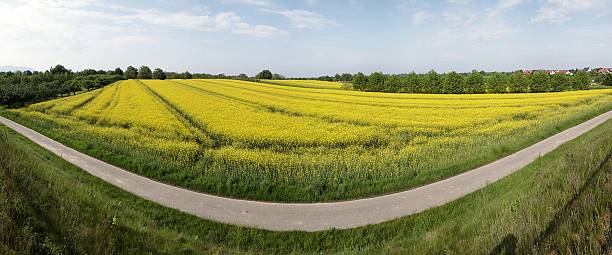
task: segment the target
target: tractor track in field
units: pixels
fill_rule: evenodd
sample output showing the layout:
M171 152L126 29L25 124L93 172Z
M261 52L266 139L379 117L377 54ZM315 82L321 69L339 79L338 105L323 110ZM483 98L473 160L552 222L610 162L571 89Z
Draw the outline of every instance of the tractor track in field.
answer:
M162 183L137 175L109 164L77 151L4 117L0 117L0 123L8 127L46 149L95 176L111 184L137 196L180 211L205 219L230 224L279 231L318 231L332 229L346 229L379 223L420 212L450 202L482 188L524 167L548 152L596 127L612 118L611 110L532 145L510 155L485 165L452 177L410 190L374 197L338 202L314 203L280 203L253 201L221 197L192 191Z
M196 142L199 144L201 152L207 148L219 148L226 145L230 143L230 139L220 135L222 134L213 133L204 125L200 124L196 121L189 115L170 102L170 101L161 95L154 91L147 85L141 81L137 81L138 85L152 97L162 105L173 115L193 132ZM194 132L195 129L206 137L203 139L196 134L198 133Z

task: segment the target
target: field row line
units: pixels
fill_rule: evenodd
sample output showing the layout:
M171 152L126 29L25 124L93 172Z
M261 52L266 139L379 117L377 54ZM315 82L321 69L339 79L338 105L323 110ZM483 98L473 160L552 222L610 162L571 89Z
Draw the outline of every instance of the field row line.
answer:
M358 102L350 100L332 99L325 99L320 97L295 95L295 91L291 94L283 94L280 92L274 92L248 88L245 86L239 86L232 83L239 83L235 81L230 81L222 84L215 81L193 80L197 82L212 84L219 86L226 86L241 90L249 91L253 93L268 95L279 98L293 98L306 101L327 102L337 104L356 105L378 107L388 110L391 108L408 109L446 109L450 110L461 109L476 109L499 108L513 108L526 106L528 104L522 103L518 103L511 105L506 105L498 106L500 105L478 106L459 106L461 107L453 106L425 106L421 103L406 104L398 105L395 103L378 103ZM304 91L298 91L303 94L314 93L316 92ZM250 86L257 86L258 84L254 83L246 85ZM278 88L267 87L266 88L276 89ZM345 95L349 97L354 95ZM420 100L420 98L412 98L415 99ZM441 101L446 99L437 99ZM369 99L373 97L365 97ZM537 105L542 105L538 103Z
M202 148L219 148L227 145L231 143L230 139L221 134L215 133L209 130L205 125L196 120L190 115L171 102L166 98L162 95L156 92L147 85L141 81L137 81L139 85L144 90L159 103L165 107L180 121L190 127L195 129L205 136L205 137L210 139L213 143L209 143L203 140L196 134L196 141Z
M484 101L491 100L497 100L500 98L490 97L482 98L456 97L459 95L485 95L483 94L417 94L424 96L418 97L407 96L411 93L388 93L390 94L373 92L351 93L347 93L351 91L338 90L305 88L299 88L295 87L287 88L287 86L257 83L253 82L245 81L227 80L233 82L248 83L252 86L265 86L277 90L285 90L294 93L298 91L302 93L338 95L349 97L363 97L368 98L391 99L406 99L429 100L437 101L442 100L480 100ZM536 100L540 98L534 98L534 93L516 93L510 98L508 94L504 95L504 99L520 100L523 99L532 99ZM449 96L441 99L439 96ZM556 95L555 97L565 97ZM545 93L536 93L539 94L547 94ZM401 94L401 97L396 96Z
M376 125L368 123L356 121L346 120L339 119L326 116L322 116L295 111L267 104L233 96L231 96L218 92L211 91L207 89L200 87L193 86L188 84L180 83L186 86L223 98L230 98L234 100L245 104L251 106L267 111L272 113L281 114L286 116L297 117L307 117L319 119L325 122L330 123L344 123L356 126L368 126L387 127L382 125ZM204 81L197 81L202 82L207 83Z

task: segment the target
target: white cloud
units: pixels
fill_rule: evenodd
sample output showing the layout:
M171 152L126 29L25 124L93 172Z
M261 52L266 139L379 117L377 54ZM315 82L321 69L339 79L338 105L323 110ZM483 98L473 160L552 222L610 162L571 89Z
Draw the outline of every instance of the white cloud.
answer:
M249 24L234 12L224 12L213 15L208 14L202 15L185 12L169 12L151 9L147 10L133 9L99 0L73 1L66 0L44 1L29 0L13 3L0 3L0 44L3 50L32 49L76 49L88 47L101 47L158 42L161 38L149 36L152 32L161 30L156 26L178 28L199 31L209 31L231 33L259 37L273 37L286 34L283 30L270 26Z
M495 7L489 11L489 17L493 17L498 15L504 11L511 9L523 3L523 0L498 0L498 1Z
M544 22L558 23L570 20L574 14L580 12L605 9L611 7L611 2L604 0L547 0L541 8L537 11L537 15L531 19L531 23Z
M328 19L317 13L312 12L304 10L297 10L299 9L291 10L287 10L281 11L265 9L261 11L263 11L277 14L282 16L288 19L291 23L293 27L302 28L315 28L320 29L325 28L331 26L338 26L339 24L332 20Z
M491 21L489 22L485 22L481 24L474 26L470 32L469 35L471 38L477 41L483 41L494 40L511 33L517 30L516 29L502 22L498 21Z
M423 24L427 19L431 17L430 15L423 11L419 11L419 12L414 13L411 19L412 24L419 25L419 24Z
M505 9L510 8L511 8L520 4L524 1L522 0L499 0L498 3L499 8Z
M429 41L425 42L434 46L444 47L461 41L465 41L471 43L477 43L487 41L496 40L504 36L513 33L519 29L502 21L499 17L471 11L468 9L455 9L451 12L445 12L441 14L443 26L443 28L434 34Z
M134 10L134 14L130 15L115 17L116 20L121 20L131 22L136 20L142 23L195 30L226 32L255 36L256 37L272 37L287 33L273 26L261 25L252 25L244 22L240 16L233 12L222 12L213 16L209 15L199 15L183 12L171 13L167 13L156 10Z
M268 7L273 5L273 3L271 1L267 0L222 0L222 2L227 3L236 3L250 5L258 6L263 7Z
M447 3L451 4L466 5L474 1L475 0L447 0Z

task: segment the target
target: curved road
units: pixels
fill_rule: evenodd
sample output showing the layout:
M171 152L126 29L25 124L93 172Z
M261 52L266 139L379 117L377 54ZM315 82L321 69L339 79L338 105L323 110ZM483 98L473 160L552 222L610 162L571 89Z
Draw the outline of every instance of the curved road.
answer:
M0 122L62 158L111 184L145 199L206 219L231 224L280 231L294 230L309 231L319 231L333 228L345 229L374 224L417 213L447 203L479 189L508 175L531 163L541 155L548 153L564 143L575 138L612 118L612 110L605 113L508 156L473 170L421 187L397 193L370 198L339 202L302 204L294 203L276 203L252 201L226 198L190 191L151 180L106 163L70 148L19 124L0 116Z

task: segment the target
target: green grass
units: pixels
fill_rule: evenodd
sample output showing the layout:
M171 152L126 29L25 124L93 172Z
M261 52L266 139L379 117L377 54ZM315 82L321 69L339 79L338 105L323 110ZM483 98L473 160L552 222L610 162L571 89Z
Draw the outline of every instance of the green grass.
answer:
M427 253L431 254L450 253L482 254L495 253L548 253L552 252L594 254L610 251L610 219L612 204L612 120L594 130L564 145L521 170L476 192L441 207L381 224L348 230L333 230L314 233L294 232L273 232L225 225L200 219L142 200L105 183L60 159L4 127L0 125L0 254L110 254L148 254L271 253L285 254L290 253L401 254Z

